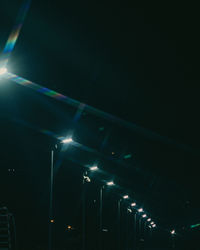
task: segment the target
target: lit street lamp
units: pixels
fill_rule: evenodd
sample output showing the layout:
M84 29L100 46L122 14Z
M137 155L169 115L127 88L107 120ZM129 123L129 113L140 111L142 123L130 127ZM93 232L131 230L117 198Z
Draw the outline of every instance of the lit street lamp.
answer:
M134 201L132 204L131 202L131 207L135 207L136 205L136 203Z
M54 147L51 151L51 159L50 176L50 193L49 210L49 248L47 249L51 250L52 248L52 224L53 218L53 190L54 174L54 151L55 151ZM67 144L73 142L72 138L68 138L62 140L61 142L65 144ZM55 148L57 149L57 144L55 144Z
M3 74L7 73L7 68L6 67L2 67L1 69L0 67L0 75L5 75Z
M128 195L124 195L123 198L124 199L128 199L130 197Z
M113 186L115 185L113 181L108 181L110 182L106 182L105 186L104 184L103 186L101 186L100 190L99 205L99 238L100 250L102 249L102 216L103 200L103 190L105 187L106 184L106 186Z
M85 187L85 183L87 183L91 182L91 180L89 176L88 177L87 172L88 171L84 172L82 178L83 187L82 189L83 193L82 200L83 198L82 211L82 250L85 250L85 246L86 232L86 213L85 209L86 211L85 204L85 194L86 190ZM91 171L97 171L98 169L98 167L97 166L93 166L88 169Z

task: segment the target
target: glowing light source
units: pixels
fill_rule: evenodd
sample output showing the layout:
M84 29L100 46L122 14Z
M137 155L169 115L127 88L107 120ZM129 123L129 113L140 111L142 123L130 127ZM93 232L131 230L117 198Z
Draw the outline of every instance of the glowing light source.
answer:
M148 218L147 221L150 222L151 220L151 218Z
M2 67L1 69L0 67L0 75L2 75L6 73L7 73L7 68L6 67Z
M149 224L153 225L155 223L153 221Z
M143 219L144 218L148 216L145 214L142 215Z
M175 230L173 230L170 232L173 236L175 234Z
M85 182L89 182L87 183L91 182L91 179L87 176L84 175L83 177Z
M153 224L152 227L155 228L156 226L156 224Z
M65 138L67 139L63 139L62 142L63 143L65 144L73 142L73 139L71 138Z
M115 182L111 181L106 183L108 184L106 185L111 186L115 184L113 183Z
M52 223L54 223L54 220L52 219L49 221Z
M98 170L98 167L97 166L94 166L90 167L91 172L92 171L94 171Z
M139 212L143 212L143 208L139 208L138 211Z
M128 199L130 197L128 195L124 195L123 198L124 199Z
M137 206L136 205L135 201L134 203L131 203L132 208L133 207Z

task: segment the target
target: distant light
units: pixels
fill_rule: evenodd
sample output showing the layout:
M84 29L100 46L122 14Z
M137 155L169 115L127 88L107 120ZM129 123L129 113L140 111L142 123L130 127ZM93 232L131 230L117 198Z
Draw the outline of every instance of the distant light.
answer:
M7 73L7 68L3 67L1 68L0 69L0 75L2 75L6 73Z
M130 197L128 195L124 195L123 197L124 199L128 199Z
M54 223L54 220L52 219L49 221L52 223Z
M141 209L138 209L138 212L143 212L143 208L139 208Z
M136 203L131 203L131 206L134 207L136 206Z
M152 226L153 228L156 227L156 224L153 224Z
M143 219L144 218L148 216L145 214L142 215Z
M71 225L68 225L67 228L67 230L73 230L74 228L73 229Z
M171 233L173 236L175 234L175 230L172 230Z
M132 213L132 210L129 208L126 210L131 213Z
M108 229L102 229L103 232L108 232Z
M65 144L73 142L73 139L71 138L65 138L67 139L63 139L62 142L63 143Z
M91 179L87 176L83 176L84 180L85 181L89 183L90 181L91 183Z
M106 185L111 186L115 184L113 183L115 182L111 181L106 183L108 184Z
M116 152L112 152L112 155L116 154L114 153Z
M151 220L151 218L148 218L147 221L150 222Z
M153 221L149 224L153 225L155 223Z
M98 167L97 166L94 166L90 167L91 172L92 171L94 171L98 170Z

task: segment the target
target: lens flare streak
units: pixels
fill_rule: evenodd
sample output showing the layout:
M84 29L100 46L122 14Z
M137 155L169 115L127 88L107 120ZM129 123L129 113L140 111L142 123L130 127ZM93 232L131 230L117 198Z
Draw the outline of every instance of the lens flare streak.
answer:
M172 139L165 136L162 136L152 131L136 125L130 122L124 120L108 113L100 110L71 98L63 95L59 93L32 82L16 75L11 73L8 73L4 76L8 79L12 80L17 83L21 85L29 87L45 95L61 101L69 105L78 109L80 108L80 109L75 116L76 121L83 111L87 111L86 112L114 123L132 130L155 141L160 141L166 144L171 144L179 148L181 148L187 151L191 151L191 148L184 144L177 143L177 142Z
M22 27L27 13L30 7L31 1L32 0L26 0L22 6L19 12L14 26L11 32L4 49L3 51L2 60L1 58L3 66L6 66L7 63L10 55L14 48L20 33Z

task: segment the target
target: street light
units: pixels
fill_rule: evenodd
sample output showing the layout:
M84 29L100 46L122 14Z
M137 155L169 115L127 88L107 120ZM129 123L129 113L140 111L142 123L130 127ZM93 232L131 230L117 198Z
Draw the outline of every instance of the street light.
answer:
M130 197L128 195L124 195L123 198L124 199L128 199Z
M151 220L151 218L148 218L147 221L150 222Z
M65 144L67 144L73 142L73 139L70 137L66 137L68 138L63 139L61 142Z
M5 75L3 74L7 73L7 68L6 67L2 67L1 69L0 67L0 75Z
M144 218L148 216L145 214L142 215L143 219Z
M114 182L112 181L106 183L107 186L111 186L114 185Z
M53 190L54 174L54 152L56 148L57 150L57 144L55 144L53 149L51 151L51 158L50 175L50 193L49 210L49 250L53 249L52 248L52 222L51 222L53 219ZM73 142L73 139L71 137L67 137L60 142L66 144Z
M173 230L170 232L173 236L175 234L175 230Z
M139 212L143 212L143 208L139 208L138 211Z
M170 230L171 236L172 249L173 248L175 248L175 235L176 233L174 229L171 231Z
M89 168L91 171L95 171L99 169L98 168L97 166L93 166Z
M153 225L155 223L153 221L149 224Z
M99 201L100 199L99 206L99 239L100 249L102 249L102 216L103 200L103 190L105 187L106 184L106 186L113 186L115 185L113 181L108 181L110 182L106 182L105 186L104 184L102 187L101 185L100 191L100 195L99 199L100 197Z
M131 203L132 208L133 207L137 206L136 205L135 201L134 203Z

